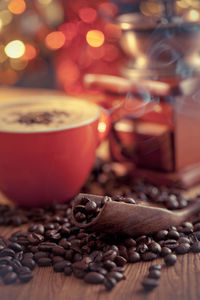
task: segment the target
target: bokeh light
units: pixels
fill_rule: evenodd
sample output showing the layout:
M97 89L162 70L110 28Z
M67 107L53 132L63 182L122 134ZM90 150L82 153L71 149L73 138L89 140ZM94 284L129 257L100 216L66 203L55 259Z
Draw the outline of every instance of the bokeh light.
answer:
M76 23L68 22L66 23L65 23L59 27L59 30L64 34L67 41L71 41L77 34L78 29Z
M53 1L51 0L38 0L39 3L43 5L47 5L51 3Z
M105 61L111 62L117 59L118 58L120 53L118 48L116 48L118 47L112 44L108 44L104 46L105 51L104 58Z
M88 44L93 47L99 47L103 45L105 38L103 32L99 30L91 30L87 32L86 39Z
M192 9L188 11L187 16L187 20L193 22L199 21L200 17L199 11L195 10L196 9Z
M13 17L10 11L8 10L1 10L0 13L0 18L2 22L3 27L4 26L7 25L11 22Z
M52 50L56 50L60 48L64 45L65 41L65 36L62 32L58 31L55 31L50 33L46 36L45 41L45 43L48 48Z
M25 46L23 42L19 40L14 40L10 42L6 45L5 50L6 55L11 58L19 58L24 55L25 51Z
M19 15L17 14L22 14L25 10L26 9L26 5L25 1L21 0L11 0L9 4L8 3L8 8L10 11L11 12L14 14Z
M76 63L71 60L67 59L69 60L63 61L62 65L61 63L57 69L58 75L58 76L62 84L66 86L70 86L73 83L77 81L80 75L80 72L78 67Z
M88 49L87 54L93 59L101 59L104 55L105 54L105 50L104 46L98 47L94 47L88 46Z
M97 16L96 10L92 8L88 7L84 7L86 8L81 8L79 11L79 15L80 19L86 23L91 23L95 21Z
M17 71L21 71L21 70L25 69L28 63L26 60L12 59L10 59L10 65L12 68L13 69Z
M0 20L0 31L2 29L3 25L3 23L1 19Z
M7 57L4 50L5 46L4 45L0 45L0 63L2 63L7 60Z
M26 49L25 47L25 52L22 58L23 59L27 60L31 60L35 58L37 55L37 51L35 47L31 44L27 44L25 45Z
M118 27L120 26L115 24L109 23L107 23L104 28L105 35L107 40L111 42L114 42L120 39L122 32L120 27Z
M107 16L108 17L113 17L117 14L118 10L118 8L116 4L108 2L104 2L99 5L99 10L101 14L105 17Z

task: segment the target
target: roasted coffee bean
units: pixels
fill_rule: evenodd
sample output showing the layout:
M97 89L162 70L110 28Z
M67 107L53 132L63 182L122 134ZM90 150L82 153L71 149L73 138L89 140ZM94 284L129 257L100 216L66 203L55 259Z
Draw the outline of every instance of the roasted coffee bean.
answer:
M45 231L45 227L41 224L31 224L29 227L28 231L31 232L32 232L43 235Z
M141 255L142 254L148 251L148 246L144 243L140 244L137 248L137 253L138 251Z
M177 259L177 256L174 254L170 254L166 256L165 255L164 260L167 266L171 266L175 264Z
M200 222L195 224L193 229L195 230L193 231L200 231Z
M31 269L32 271L35 267L35 261L31 258L24 258L21 262L23 266L25 266Z
M97 204L93 201L88 201L86 205L85 204L85 209L88 213L95 212L96 212L98 207L97 208Z
M9 248L15 251L15 252L19 252L22 251L22 246L20 244L16 243L10 243L12 244L8 245L8 249Z
M162 247L166 247L172 250L176 249L176 246L177 248L179 244L176 240L170 239L171 240L167 240L163 241L162 246Z
M0 276L4 277L8 272L12 272L13 271L13 267L9 265L1 265L0 268Z
M125 244L128 248L135 247L136 247L137 243L136 242L133 238L128 238L127 240L126 238L124 242Z
M65 254L65 249L61 246L56 246L52 248L52 253L55 255L60 256L64 256Z
M116 267L116 265L113 261L109 260L105 261L104 262L104 266L107 270L111 271L110 270Z
M21 262L19 260L15 259L13 259L10 263L10 265L17 274L18 272L18 271L22 266Z
M127 261L124 257L120 256L116 256L115 261L116 265L120 267L123 267L127 262Z
M125 277L121 272L116 271L112 271L108 273L107 276L108 277L114 278L116 281L119 281L126 278Z
M142 283L143 286L145 290L151 290L155 288L159 285L159 281L158 279L150 278L146 278Z
M34 245L40 244L39 243L44 241L44 236L40 234L33 232L34 233L29 233L27 238L30 243Z
M140 255L138 252L132 252L128 254L130 255L129 256L128 261L131 263L135 263L140 261L141 260Z
M49 258L44 258L46 257L38 259L37 264L41 267L45 267L53 265L52 264L52 260Z
M188 243L183 243L179 245L176 249L176 254L184 254L188 252L189 252L190 248L190 244Z
M8 272L3 278L4 285L5 284L12 284L16 282L17 278L17 274L14 272Z
M86 215L83 213L79 211L79 213L78 211L75 215L75 218L77 222L82 222L86 220Z
M12 257L10 256L6 256L4 257L0 257L0 265L3 264L9 264L9 263L12 259Z
M127 248L125 246L121 245L118 246L119 251L119 255L123 257L127 260L128 260L128 255Z
M173 239L177 240L180 236L178 232L179 231L174 230L170 230L168 233L167 239L168 238L169 239Z
M19 261L21 261L23 258L23 251L19 251L21 252L17 252L15 255L15 259Z
M161 271L162 267L161 264L154 264L156 265L151 265L149 268L149 272L153 272L151 271L156 270Z
M179 208L179 203L176 196L174 195L170 195L170 197L165 203L166 207L171 210L173 210Z
M193 224L189 222L184 222L182 225L177 228L179 232L186 233L192 233L193 231Z
M106 251L103 255L103 260L109 260L114 261L115 260L117 256L117 252L113 250L110 250Z
M162 253L160 253L162 257L163 257L173 252L172 251L170 248L166 247L162 247L161 252Z
M72 273L72 267L70 266L66 266L64 269L64 273L66 276L70 276Z
M40 252L36 252L34 255L34 258L37 262L38 260L38 259L46 257L46 259L49 255L49 253L47 252L38 251Z
M179 244L184 243L189 243L190 245L190 241L189 238L185 237L180 237L178 240Z
M63 260L63 261L58 262L53 265L53 268L55 272L63 272L66 266L67 267L71 266L71 263L68 261Z
M195 253L199 253L200 251L200 243L198 240L196 243L195 241L191 247L191 252Z
M73 257L73 261L76 262L81 261L83 257L80 253L75 253Z
M60 262L64 260L64 258L60 256L54 256L52 259L53 264Z
M159 254L161 251L161 247L158 243L154 242L153 242L149 244L148 247L149 251Z
M88 283L95 284L100 284L104 282L104 276L102 274L95 272L91 272L87 273L84 277L84 281Z
M142 260L145 261L151 261L157 258L157 254L149 251L146 252L142 254L141 255Z
M148 276L150 278L159 279L161 275L161 272L158 270L154 270L150 271L150 272Z
M160 241L161 240L165 240L163 239L167 238L168 232L167 230L162 230L158 232L155 236L156 240Z
M115 278L111 277L105 277L104 281L104 285L107 290L109 291L113 288L114 288L117 283L117 280Z
M66 250L67 250L71 247L71 243L64 238L59 241L59 246L61 246Z
M43 242L39 244L38 249L41 251L47 251L47 252L52 250L53 246L54 247L58 245L56 243L48 242Z
M11 250L13 249L8 248L4 248L0 253L0 257L7 257L5 256L15 257L15 251Z
M23 283L26 283L33 279L33 275L31 271L22 271L17 275L19 276L19 280Z
M26 252L25 254L24 252L23 258L33 258L34 256L32 252Z

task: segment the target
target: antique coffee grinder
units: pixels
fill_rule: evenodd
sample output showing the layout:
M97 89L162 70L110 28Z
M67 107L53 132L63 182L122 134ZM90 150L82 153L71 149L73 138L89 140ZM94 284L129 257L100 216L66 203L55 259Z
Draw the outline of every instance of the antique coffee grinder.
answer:
M115 21L123 31L120 43L127 59L120 71L122 78L110 78L112 89L116 82L119 89L120 83L126 91L125 97L130 98L130 94L141 99L149 97L155 103L150 110L145 111L135 118L132 114L114 124L110 139L110 148L112 157L119 161L131 161L134 166L132 172L133 176L145 178L156 184L174 185L185 188L200 182L200 15L198 10L182 15L176 12L177 1L171 0L160 1L162 9L160 15L153 17L138 13L131 13L119 15ZM109 89L109 77L105 80L98 75L90 80Z

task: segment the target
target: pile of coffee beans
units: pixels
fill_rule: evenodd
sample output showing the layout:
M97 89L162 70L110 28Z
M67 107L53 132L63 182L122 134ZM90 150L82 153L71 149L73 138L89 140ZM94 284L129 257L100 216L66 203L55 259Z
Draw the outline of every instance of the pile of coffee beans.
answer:
M98 216L101 210L101 209L107 201L111 201L111 198L106 196L101 199L94 201L86 197L82 197L81 202L80 200L79 204L74 207L74 216L76 221L80 223L85 224L89 223L95 218Z
M44 208L37 208L29 210L18 208L11 208L7 205L0 205L0 225L11 225L16 227L22 224L29 223L28 229L23 231L19 230L15 232L8 238L0 238L0 276L5 284L11 284L18 281L23 282L27 282L32 279L35 266L43 267L47 267L51 266L55 272L60 272L69 277L72 273L76 278L81 278L86 282L92 284L103 284L107 290L111 290L119 281L125 279L124 272L127 263L135 263L143 261L152 261L159 257L164 259L165 267L174 265L177 259L177 255L185 254L189 252L200 253L200 219L193 224L189 222L185 222L181 226L168 228L168 230L162 230L151 236L144 235L137 237L120 237L116 235L107 235L95 232L88 232L84 229L81 229L73 224L71 203L67 204L57 204ZM127 187L126 180L113 175L111 175L113 190L108 193L116 201L123 201L134 204L139 199L146 201L156 201L159 197L158 195L164 194L166 199L171 195L175 195L179 202L184 199L181 195L181 191L175 191L154 187L147 185L141 181L135 182L134 185ZM77 210L76 214L85 214L82 217L83 222L90 222L91 218L97 216L104 203L99 204L95 204L87 199L83 199L83 203L79 203L84 207ZM148 276L142 284L145 289L149 290L158 285L161 271L158 267L151 269ZM91 182L96 183L96 187L102 188L103 184L97 182L95 178L106 174L102 170L98 176L95 169L88 182L84 188L83 192L89 192L91 188ZM122 183L121 193L118 188L120 180ZM104 197L107 202L109 198Z

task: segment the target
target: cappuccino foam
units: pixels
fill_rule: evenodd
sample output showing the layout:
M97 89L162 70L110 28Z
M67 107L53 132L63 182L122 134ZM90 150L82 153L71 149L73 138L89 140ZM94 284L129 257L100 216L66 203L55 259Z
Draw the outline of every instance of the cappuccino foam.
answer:
M99 114L99 108L95 105L87 102L83 100L79 100L74 98L62 98L45 99L43 98L35 100L30 99L18 101L6 102L0 103L0 131L13 132L36 132L71 128L80 126L91 122L98 118Z

